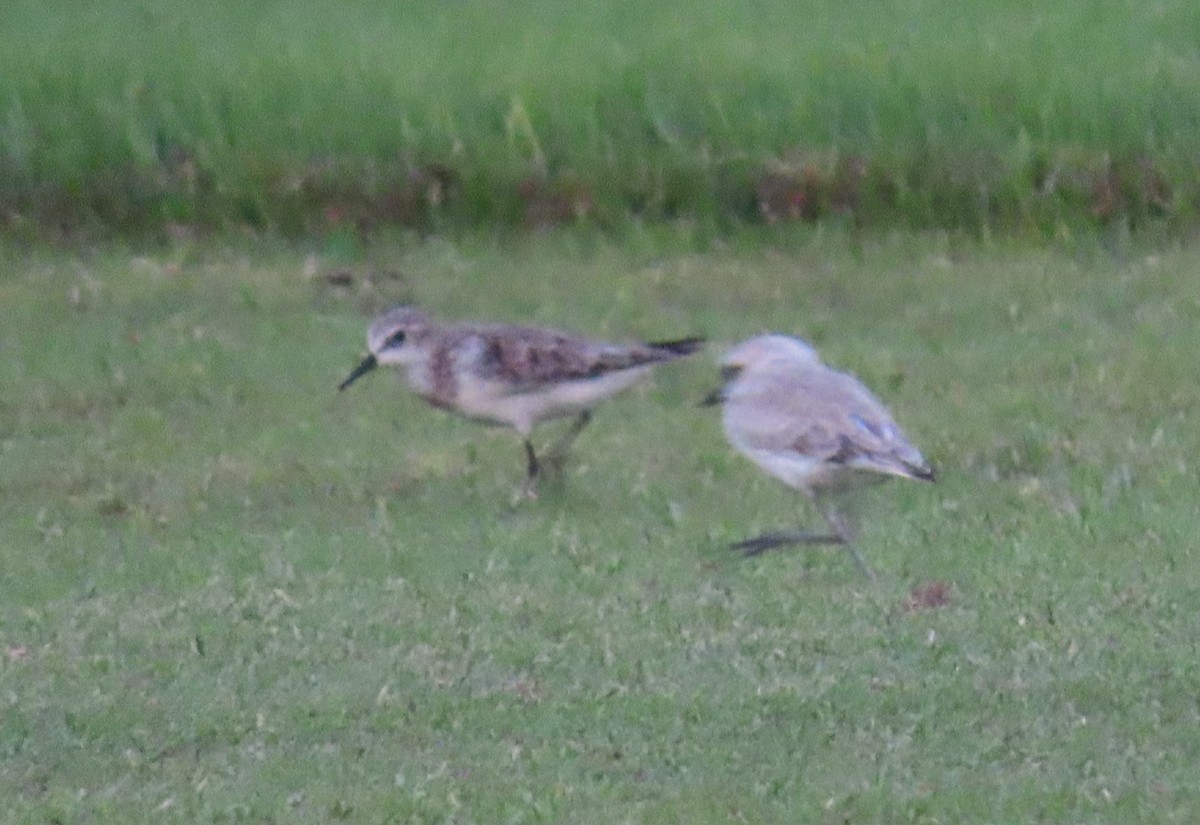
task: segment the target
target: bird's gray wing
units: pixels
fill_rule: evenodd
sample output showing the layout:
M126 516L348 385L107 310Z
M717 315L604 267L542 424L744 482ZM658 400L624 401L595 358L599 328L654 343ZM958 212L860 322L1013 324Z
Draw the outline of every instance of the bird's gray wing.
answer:
M932 479L932 472L922 455L903 433L885 406L860 381L848 374L827 369L825 379L828 385L827 392L820 396L825 409L820 417L823 426L837 444L836 449L825 457L828 461L851 468L928 479Z
M867 388L851 375L822 367L797 373L774 376L761 382L736 404L744 405L743 413L733 416L739 441L752 448L776 451L792 451L807 458L856 469L922 477L929 471L922 456L906 439L885 407Z

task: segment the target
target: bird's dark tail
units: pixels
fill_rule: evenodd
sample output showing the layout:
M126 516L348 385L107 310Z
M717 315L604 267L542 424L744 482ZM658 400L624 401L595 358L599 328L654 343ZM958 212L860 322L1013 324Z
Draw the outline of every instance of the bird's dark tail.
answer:
M933 467L926 465L921 466L910 466L910 472L913 478L924 481L931 482L936 482L937 475Z
M682 356L688 355L694 353L702 347L707 340L702 337L689 337L671 341L651 342L647 344L657 350L661 350L675 355Z

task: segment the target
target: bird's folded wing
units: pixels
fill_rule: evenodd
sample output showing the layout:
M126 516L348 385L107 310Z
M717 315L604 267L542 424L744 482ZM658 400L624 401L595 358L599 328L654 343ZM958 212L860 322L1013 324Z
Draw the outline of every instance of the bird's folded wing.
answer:
M792 451L807 458L850 466L864 463L887 462L889 455L908 446L887 411L860 384L837 380L808 381L793 380L763 387L745 406L746 412L735 416L735 424L742 442L757 448L779 451Z
M552 384L598 377L612 372L661 361L667 356L662 351L646 345L626 346L596 343L550 330L530 329L513 330L509 328L502 334L481 333L481 371L483 375L503 381L514 391L525 391Z

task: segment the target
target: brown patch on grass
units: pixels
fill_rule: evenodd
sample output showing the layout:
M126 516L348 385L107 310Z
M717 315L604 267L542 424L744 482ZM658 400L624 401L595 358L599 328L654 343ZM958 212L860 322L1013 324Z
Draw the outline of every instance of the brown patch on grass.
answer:
M1179 198L1168 176L1149 156L1142 154L1131 157L1113 157L1108 152L1098 153L1085 150L1064 149L1058 152L1050 159L1034 165L1031 183L1039 196L1058 200L1068 212L1076 209L1102 225L1124 219L1136 224L1147 219L1169 215L1177 211Z
M269 187L282 224L290 225L298 220L306 233L351 229L365 234L381 226L400 226L424 231L431 228L435 216L458 197L462 189L460 174L447 164L436 162L417 165L398 161L375 164L365 161L356 162L331 158L319 158L311 161L294 174L280 176Z
M337 269L325 273L322 278L326 283L332 286L343 287L349 287L353 285L354 281L354 274L350 270L342 269Z
M409 170L403 179L392 182L385 190L375 205L380 218L388 222L404 226L421 227L428 223L434 213L461 193L461 178L454 169L443 163L433 162Z
M100 515L112 518L119 518L127 516L131 514L131 508L125 501L118 497L107 497L98 503L97 507L97 511Z
M313 283L314 300L325 306L351 299L359 312L366 316L373 316L388 307L411 303L413 299L409 279L403 272L390 268L338 266L322 270L322 260L316 255L309 257L305 265L305 274Z
M949 582L935 580L920 584L913 588L908 598L903 602L902 609L907 613L912 613L944 607L951 604L951 586Z
M1104 224L1118 217L1126 216L1132 219L1163 215L1170 211L1173 203L1173 195L1169 181L1154 165L1151 159L1143 155L1131 160L1119 161L1108 160L1102 171L1096 176L1091 188L1091 214Z
M517 195L522 204L522 220L527 229L540 229L577 222L589 217L594 213L596 205L591 187L577 178L569 176L552 179L530 174L517 184Z
M829 214L850 215L857 219L861 211L871 171L869 160L861 154L824 151L796 150L787 157L770 161L754 185L754 198L759 217L769 224L790 220L815 221Z

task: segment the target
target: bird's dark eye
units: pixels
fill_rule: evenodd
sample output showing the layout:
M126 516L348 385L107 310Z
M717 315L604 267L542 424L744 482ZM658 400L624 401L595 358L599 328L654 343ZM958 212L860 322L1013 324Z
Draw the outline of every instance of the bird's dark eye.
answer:
M385 340L383 348L389 348L398 346L404 342L406 334L404 330L398 330Z
M721 379L725 382L733 381L741 372L743 368L741 366L733 365L722 366L720 371Z

